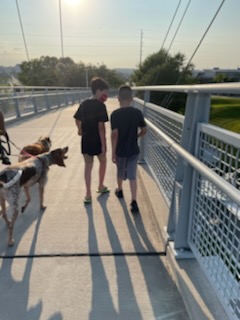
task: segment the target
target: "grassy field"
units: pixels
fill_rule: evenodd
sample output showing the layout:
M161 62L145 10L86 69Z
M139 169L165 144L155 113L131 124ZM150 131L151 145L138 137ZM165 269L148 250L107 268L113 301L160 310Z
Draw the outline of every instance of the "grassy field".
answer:
M240 133L240 98L222 97L213 96L211 100L211 104L210 123L231 131L238 133Z

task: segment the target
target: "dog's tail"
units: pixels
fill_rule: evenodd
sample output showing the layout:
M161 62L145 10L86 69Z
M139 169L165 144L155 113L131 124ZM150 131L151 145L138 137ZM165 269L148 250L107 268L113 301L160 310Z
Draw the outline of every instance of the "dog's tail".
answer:
M12 179L7 182L0 181L0 188L9 189L11 187L21 178L23 170L22 172L22 170L18 170L16 174Z

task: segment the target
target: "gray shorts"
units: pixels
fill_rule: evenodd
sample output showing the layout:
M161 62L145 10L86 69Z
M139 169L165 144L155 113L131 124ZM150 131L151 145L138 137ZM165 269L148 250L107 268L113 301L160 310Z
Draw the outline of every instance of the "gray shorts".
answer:
M138 155L135 155L131 157L117 157L117 177L123 180L129 179L130 180L136 180L137 163L138 159Z

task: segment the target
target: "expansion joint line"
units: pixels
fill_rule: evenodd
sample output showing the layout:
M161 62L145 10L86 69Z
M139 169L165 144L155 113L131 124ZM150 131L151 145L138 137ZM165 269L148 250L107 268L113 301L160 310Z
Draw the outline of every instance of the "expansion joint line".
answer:
M47 254L19 255L9 256L11 255L0 256L1 259L15 259L36 258L61 258L82 257L126 257L153 256L166 256L166 252L164 251L153 251L151 252L123 252L111 253L107 252L87 253L65 253Z

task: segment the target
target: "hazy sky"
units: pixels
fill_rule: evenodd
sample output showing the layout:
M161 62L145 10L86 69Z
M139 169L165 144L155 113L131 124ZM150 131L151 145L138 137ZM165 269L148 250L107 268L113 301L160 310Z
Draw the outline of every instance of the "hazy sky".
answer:
M180 0L61 0L61 9L64 55L71 57L74 61L94 64L103 63L109 68L123 67L133 68L138 67L141 55L142 61L149 55L156 52L161 48L176 9ZM240 67L240 38L239 34L240 26L240 0L226 0L223 6L192 61L197 69L218 67L223 68L235 68ZM48 55L58 57L62 56L60 29L59 0L17 0L19 8L28 51L30 59ZM169 52L170 54L183 53L188 61L196 48L222 1L223 0L192 0ZM0 65L7 66L13 66L27 59L17 8L16 0L0 0ZM178 27L189 0L182 0L173 24L163 48L168 49Z

